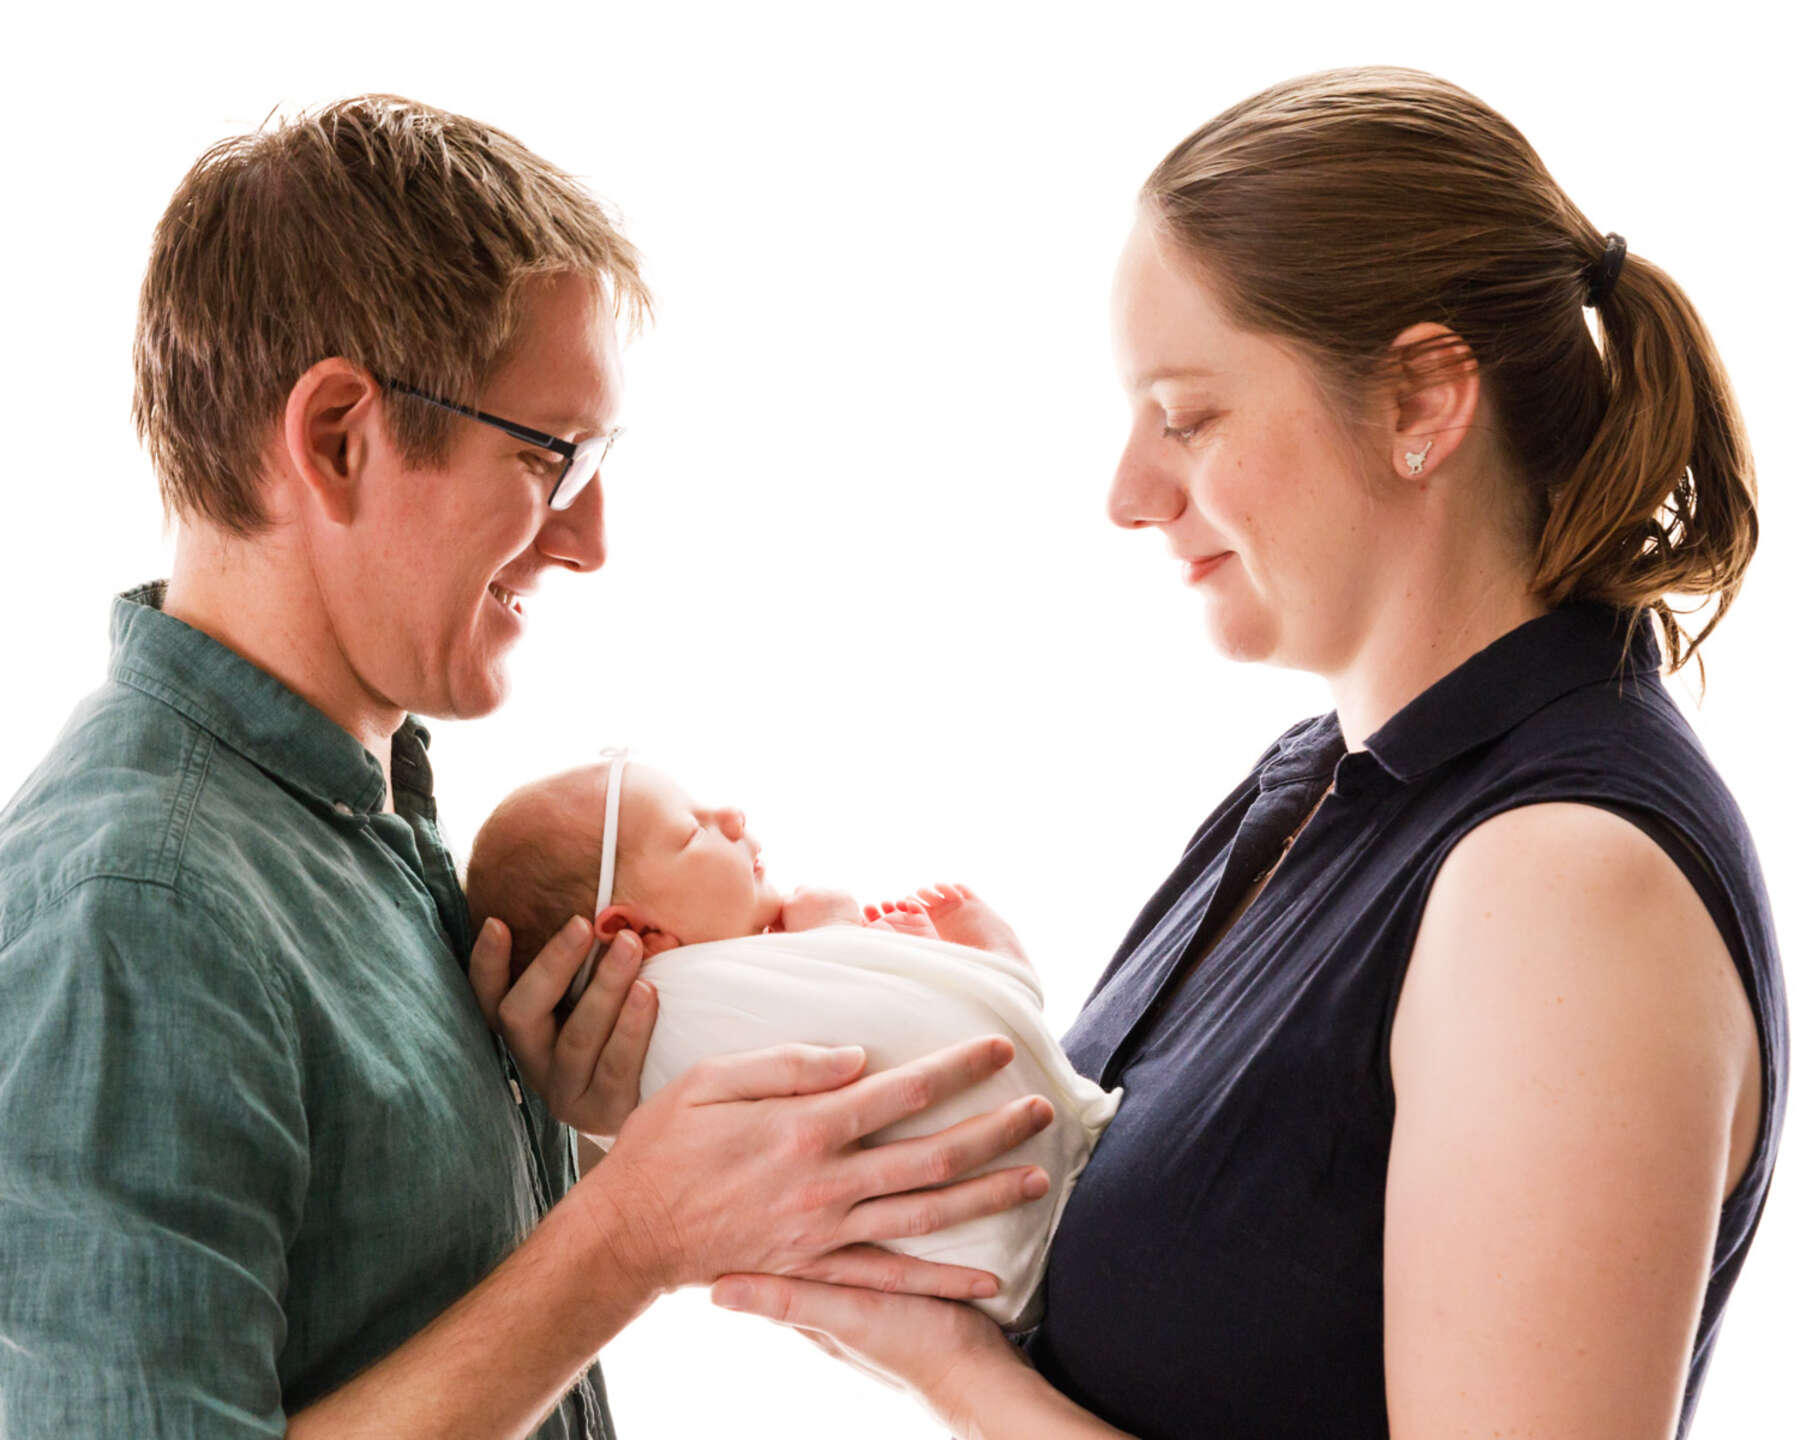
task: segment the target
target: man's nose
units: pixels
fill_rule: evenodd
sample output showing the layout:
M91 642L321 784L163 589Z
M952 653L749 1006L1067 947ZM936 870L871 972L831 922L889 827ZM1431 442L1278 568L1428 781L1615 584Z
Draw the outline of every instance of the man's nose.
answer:
M1180 483L1150 456L1143 453L1144 447L1135 434L1128 442L1118 462L1108 493L1106 507L1109 519L1116 525L1128 529L1166 523L1178 518L1185 508L1186 498Z
M565 511L549 511L537 537L536 548L549 559L581 573L595 571L603 565L606 555L603 486L597 475Z

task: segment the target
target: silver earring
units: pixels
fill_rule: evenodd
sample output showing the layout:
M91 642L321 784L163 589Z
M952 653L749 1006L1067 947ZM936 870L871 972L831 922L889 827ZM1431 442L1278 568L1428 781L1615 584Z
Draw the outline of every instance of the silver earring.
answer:
M1427 440L1423 449L1417 452L1404 452L1404 457L1409 467L1409 473L1414 476L1421 474L1423 470L1425 460L1434 441Z

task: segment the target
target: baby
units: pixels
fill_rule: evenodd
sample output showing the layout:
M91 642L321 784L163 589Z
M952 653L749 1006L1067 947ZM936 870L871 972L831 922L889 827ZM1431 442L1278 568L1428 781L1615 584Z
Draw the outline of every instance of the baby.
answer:
M658 987L658 1017L644 1066L641 1093L646 1098L703 1058L789 1042L863 1045L871 1074L981 1034L1006 1034L1016 1046L1014 1062L979 1085L868 1138L872 1144L925 1134L1028 1094L1044 1094L1056 1109L1052 1124L988 1168L1038 1164L1051 1179L1047 1196L1001 1214L966 1221L922 1237L885 1242L888 1247L917 1257L992 1271L1001 1281L998 1295L973 1303L1008 1329L1030 1328L1041 1312L1041 1282L1053 1233L1074 1183L1121 1098L1076 1074L1044 1023L1039 985L1011 928L964 885L927 886L904 900L865 908L843 893L805 888L785 896L769 881L741 811L699 807L665 774L615 753L611 760L538 780L510 794L481 827L471 850L466 887L476 926L496 914L512 931L515 972L531 960L573 913L594 915L597 938L631 927L646 939L645 977Z

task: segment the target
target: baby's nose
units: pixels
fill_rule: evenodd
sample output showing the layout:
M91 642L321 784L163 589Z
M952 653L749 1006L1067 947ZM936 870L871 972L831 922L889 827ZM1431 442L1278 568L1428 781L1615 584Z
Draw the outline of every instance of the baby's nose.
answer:
M723 833L731 840L736 841L744 836L746 825L746 817L740 809L728 808L719 812L719 822Z

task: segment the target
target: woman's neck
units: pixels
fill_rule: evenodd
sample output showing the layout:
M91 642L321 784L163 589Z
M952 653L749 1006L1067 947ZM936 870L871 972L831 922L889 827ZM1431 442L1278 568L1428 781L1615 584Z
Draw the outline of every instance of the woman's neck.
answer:
M1435 586L1397 585L1389 592L1392 598L1374 610L1349 663L1327 677L1334 698L1340 728L1350 751L1364 749L1367 738L1425 690L1511 630L1548 612L1549 607L1531 593L1518 565L1472 557Z

